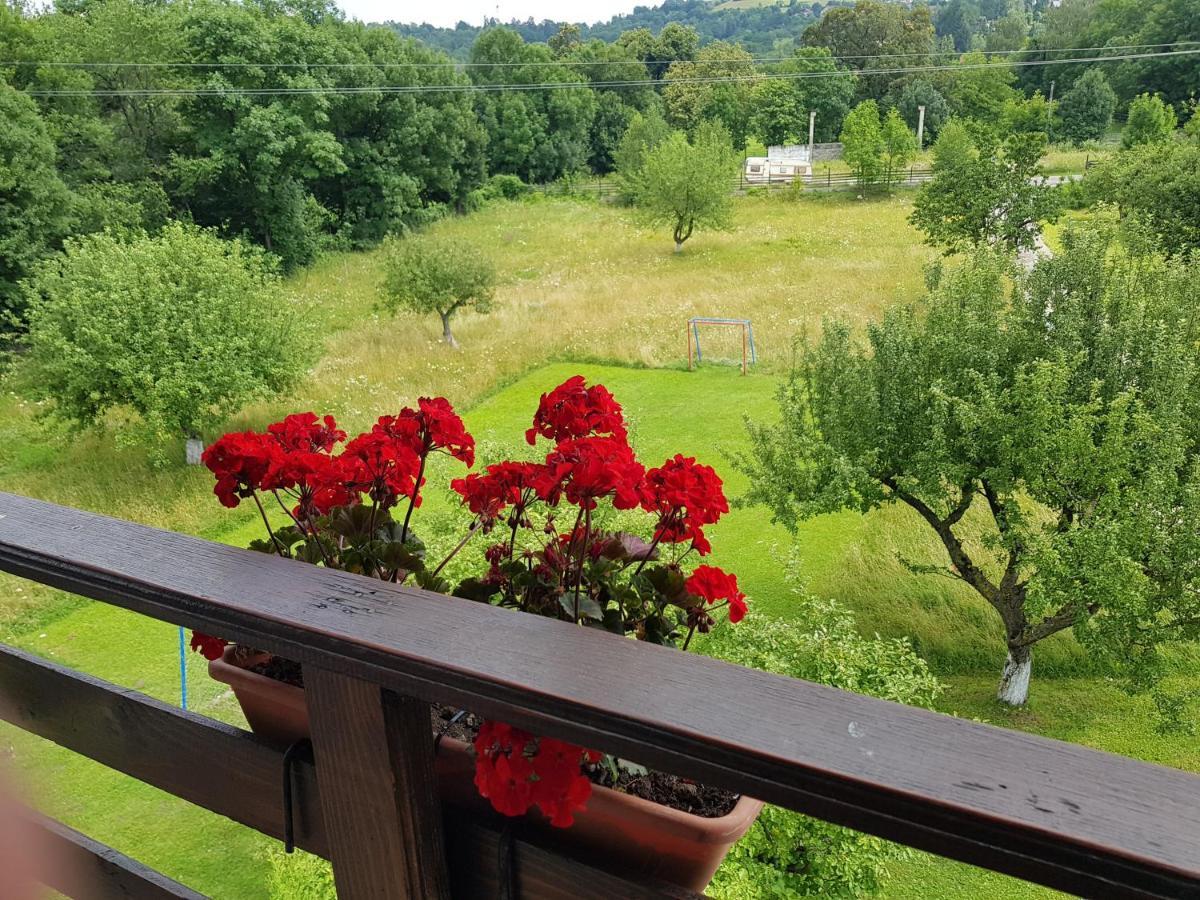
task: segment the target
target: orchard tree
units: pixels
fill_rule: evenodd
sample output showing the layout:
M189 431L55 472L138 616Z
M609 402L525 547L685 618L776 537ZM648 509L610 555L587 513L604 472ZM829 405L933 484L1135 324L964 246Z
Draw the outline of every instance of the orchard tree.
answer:
M1156 94L1143 93L1132 101L1129 108L1126 125L1122 133L1122 148L1127 149L1143 144L1153 144L1165 142L1173 136L1177 123L1177 119L1174 109Z
M866 100L858 104L845 118L839 139L843 146L843 157L857 178L860 186L867 186L878 181L882 173L885 144L878 106L875 100Z
M909 221L925 233L925 242L949 254L971 248L988 247L1004 248L1011 252L1035 248L1043 222L1057 218L1059 203L1056 193L1042 182L1043 174L1039 162L1046 141L1043 134L1013 134L1001 146L987 133L972 141L964 127L953 122L945 128L935 145L931 179L918 192Z
M882 163L884 183L889 186L896 180L915 157L917 148L915 136L907 127L898 110L891 108L883 120L881 131L883 146Z
M1143 144L1118 153L1104 162L1088 176L1085 187L1092 199L1115 204L1127 226L1127 232L1147 239L1168 254L1185 255L1200 250L1200 144L1189 141Z
M637 180L635 195L640 216L651 225L668 225L672 230L675 252L679 253L697 228L725 229L729 226L732 212L731 183L736 174L738 161L732 149L728 132L717 123L705 123L690 141L683 132L675 132L648 153Z
M459 345L451 330L451 320L456 312L468 308L480 313L490 313L496 278L494 264L480 249L466 242L436 234L420 234L396 241L387 253L380 305L394 314L403 309L420 314L437 313L442 323L444 341L456 350Z
M67 242L64 255L46 262L28 284L31 382L53 401L56 415L80 425L101 424L110 412L132 410L154 437L197 439L251 400L271 396L295 384L314 357L316 346L295 303L286 296L274 268L262 251L190 225L171 224L153 236L143 236L125 242L106 232Z
M940 575L964 584L999 616L1006 655L997 696L1013 706L1026 702L1034 646L1057 633L1071 628L1087 650L1143 686L1155 686L1164 670L1161 646L1200 638L1200 409L1200 322L1193 311L1197 263L1171 263L1158 256L1115 251L1106 229L1066 232L1063 252L1022 274L1008 261L985 250L936 278L921 308L894 307L859 340L850 324L828 323L818 344L799 347L799 365L779 391L780 423L750 426L752 450L739 461L751 480L750 500L762 503L788 528L821 513L903 504L940 541L946 557L907 562L914 574ZM1180 719L1182 699L1159 687L1155 695L1167 717Z
M1058 108L1061 136L1076 145L1099 140L1104 136L1111 123L1117 100L1116 95L1099 67L1093 67L1086 71L1063 96Z
M620 183L622 195L627 202L635 202L641 172L648 154L671 135L671 129L657 108L652 106L643 113L634 113L624 134L614 154L614 162Z

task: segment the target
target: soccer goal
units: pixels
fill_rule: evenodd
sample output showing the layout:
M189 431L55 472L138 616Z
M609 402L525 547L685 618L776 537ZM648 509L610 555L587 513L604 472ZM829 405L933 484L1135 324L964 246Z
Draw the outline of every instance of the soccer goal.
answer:
M736 328L741 330L741 367L743 375L747 374L748 364L756 364L757 361L751 319L737 319L702 317L693 317L687 321L688 358L689 372L703 361L703 353L700 340L701 326L711 326L727 328Z

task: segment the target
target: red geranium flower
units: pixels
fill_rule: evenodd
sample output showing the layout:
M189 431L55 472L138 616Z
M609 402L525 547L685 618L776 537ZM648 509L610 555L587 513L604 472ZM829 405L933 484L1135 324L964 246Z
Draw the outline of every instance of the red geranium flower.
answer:
M510 816L522 815L535 803L557 828L572 825L574 812L584 809L592 790L591 782L581 771L582 762L598 762L599 754L576 745L550 738L538 738L500 722L484 721L475 740L476 762L475 784L481 795L490 800L497 811Z
M202 654L204 658L210 661L220 658L227 644L225 640L193 631L190 643L191 649Z
M442 451L463 462L469 467L474 463L474 439L466 430L463 422L446 398L419 398L418 409L404 408L396 417L386 416L380 418L373 430L407 442L418 456L423 458L432 452Z
M627 436L621 408L612 395L602 384L588 387L584 376L578 375L569 379L548 393L542 395L532 426L526 433L527 443L534 445L538 434L556 442L593 435L608 435L622 440Z
M587 509L595 509L598 499L610 495L616 509L632 509L639 505L641 483L645 470L623 438L588 437L563 441L547 456L546 467L549 476L543 498L554 506L563 495L572 504Z
M679 543L690 539L700 555L706 555L712 548L703 533L703 527L717 522L729 509L720 478L711 467L697 463L695 459L677 454L662 465L647 472L642 487L642 508L659 516L655 538L666 543Z
M338 428L334 418L328 415L319 420L315 413L308 412L289 415L283 421L269 425L267 430L285 450L294 451L331 452L336 444L346 439L346 433Z
M688 593L711 604L726 600L729 608L729 621L735 624L743 619L748 610L747 598L739 589L736 576L725 572L716 566L700 565L685 582L684 586Z
M485 473L472 473L461 479L451 481L451 489L458 493L471 511L486 521L494 521L507 507L512 507L514 516L521 517L529 503L543 490L547 477L546 466L530 462L503 462L486 467Z
M355 495L345 488L342 479L344 470L340 460L320 452L304 450L277 454L268 473L262 481L262 487L267 490L288 490L297 498L298 503L293 513L298 519L307 520L327 513L336 506L350 505L355 499Z
M410 442L378 429L355 437L348 445L338 459L342 483L350 490L367 494L384 509L394 506L401 496L408 497L417 489L416 480L421 461ZM420 505L419 495L415 502Z
M235 508L240 504L240 500L251 496L261 487L270 467L280 453L280 448L276 442L263 435L248 431L243 433L228 433L208 447L202 455L202 461L217 478L214 493L225 507Z

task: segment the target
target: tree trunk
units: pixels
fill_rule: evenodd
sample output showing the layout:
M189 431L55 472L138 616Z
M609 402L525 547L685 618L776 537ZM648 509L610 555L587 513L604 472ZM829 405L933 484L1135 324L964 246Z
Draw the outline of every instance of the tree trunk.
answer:
M185 443L185 457L188 465L199 465L202 461L202 456L205 446L202 439L195 437L188 437Z
M1021 646L1010 649L1002 673L998 689L997 699L1009 706L1023 706L1027 700L1032 666L1031 648L1027 646Z
M674 253L678 254L682 252L684 242L682 240L676 239L674 249Z
M440 313L443 326L443 340L451 347L455 349L459 349L459 345L452 333L450 325L450 313Z

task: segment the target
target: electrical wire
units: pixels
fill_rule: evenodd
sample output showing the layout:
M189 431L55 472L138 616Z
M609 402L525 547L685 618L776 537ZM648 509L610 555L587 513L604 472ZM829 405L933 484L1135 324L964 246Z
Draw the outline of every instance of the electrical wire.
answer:
M23 92L31 96L50 97L86 96L105 97L207 96L278 96L380 94L488 93L576 89L621 89L683 84L754 83L773 80L800 80L810 78L839 77L851 74L860 76L912 74L935 72L957 72L994 68L1040 67L1082 63L1171 58L1200 54L1199 46L1195 49L1049 60L1021 60L1010 62L959 63L944 65L897 67L848 71L842 70L796 73L762 73L654 80L537 82L532 83L342 86L279 88L239 88L230 86L175 88L51 89L34 89Z
M620 60L558 60L515 62L461 62L451 61L429 62L355 62L337 63L227 62L163 61L159 62L20 60L0 61L0 67L23 66L70 68L202 68L230 69L243 68L304 69L473 69L480 68L563 67L570 68L643 64L640 59ZM1183 40L1164 43L1112 45L1062 48L1030 48L984 52L989 57L1025 54L1070 53L1127 50L1142 50L1200 44L1200 40ZM645 61L656 65L693 62L702 65L728 63L769 64L801 60L805 57L792 56L695 59L657 59ZM935 57L957 57L963 55L957 51L936 51L928 54L912 53L894 53L843 55L832 55L827 58L837 61L869 59L908 58L924 55Z

